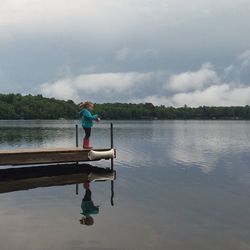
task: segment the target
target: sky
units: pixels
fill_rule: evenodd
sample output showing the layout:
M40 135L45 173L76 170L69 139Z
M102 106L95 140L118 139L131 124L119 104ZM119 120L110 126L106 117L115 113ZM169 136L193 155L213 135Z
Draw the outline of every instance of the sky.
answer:
M164 105L177 107L186 105L195 107L200 105L219 106L244 105L250 104L250 34L249 30L250 16L250 0L94 0L0 0L0 93L40 94L47 97L53 97L66 100L71 99L77 102L88 100L99 103L108 102L131 102L135 103L150 102L156 105Z

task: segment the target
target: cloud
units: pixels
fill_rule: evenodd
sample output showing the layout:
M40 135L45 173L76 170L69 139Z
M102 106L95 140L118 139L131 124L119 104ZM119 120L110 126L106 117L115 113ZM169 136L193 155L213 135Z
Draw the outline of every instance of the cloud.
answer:
M207 88L203 90L197 90L192 92L184 93L177 93L170 97L166 96L152 95L141 99L137 99L133 100L137 103L151 102L156 105L162 105L178 107L182 107L187 104L189 107L210 106L242 106L250 104L250 87L235 87L228 84L222 84L220 85L214 85Z
M94 97L99 100L105 97L107 101L108 100L116 100L119 95L123 95L126 96L130 94L130 90L137 88L142 88L148 81L152 79L154 75L150 72L146 73L132 72L128 72L124 73L106 73L86 74L82 74L78 76L69 78L61 79L57 81L50 83L45 83L40 86L40 90L43 95L51 97L55 97L61 99L72 99L77 101L81 100L83 96L88 99L88 97Z
M189 71L177 74L174 74L168 78L167 83L164 84L165 91L160 94L152 94L142 98L132 100L137 103L151 102L156 105L162 105L180 107L186 105L193 107L204 106L202 105L211 106L233 106L250 105L250 87L248 84L241 82L241 78L243 78L245 72L242 68L247 66L250 61L250 52L248 49L237 57L239 63L232 64L224 69L223 73L219 74L213 65L209 63L203 64L199 70L193 71ZM226 81L229 77L231 81Z
M250 50L247 50L245 51L238 56L238 61L239 59L242 68L246 68L250 66Z
M42 94L49 97L55 97L61 99L72 99L76 101L85 100L92 100L96 102L133 102L137 103L146 102L150 102L156 105L162 105L179 107L186 105L193 107L202 106L229 106L250 105L250 86L241 82L238 75L242 75L241 66L242 61L245 64L249 57L248 50L237 57L237 62L226 67L221 73L210 63L203 63L199 69L191 71L187 71L176 74L169 75L166 71L144 72L124 72L90 73L86 73L75 76L63 78L55 81L41 84L39 89ZM125 50L121 57L127 56L129 50ZM231 73L230 81L226 80ZM90 69L95 70L95 68Z
M224 81L232 81L240 83L245 85L249 85L250 79L249 75L250 65L250 50L245 50L245 51L241 53L237 56L237 60L233 63L225 68L224 71Z
M165 86L166 89L170 89L171 90L180 92L185 91L199 90L203 88L212 84L218 84L219 82L219 78L217 74L214 70L212 64L208 63L202 65L202 66L199 70L194 72L190 71L174 75L169 78L169 80Z
M250 60L250 50L245 50L247 51L242 52L238 57L239 60L241 61Z
M44 95L48 97L54 97L56 98L69 100L70 99L74 99L77 95L76 89L69 83L71 83L70 79L65 79L61 81L58 81L52 84L48 83L45 83L40 86L40 92Z
M94 67L96 72L152 72L165 70L173 72L187 72L191 69L198 68L203 62L212 61L221 67L225 67L229 59L237 53L246 49L250 43L250 33L246 24L250 22L250 0L244 0L194 0L190 1L176 0L76 0L72 1L64 0L1 0L0 5L0 46L0 64L3 68L3 74L0 75L0 91L6 91L10 89L10 83L14 85L11 90L16 91L14 84L19 85L22 92L32 91L33 86L37 87L44 82L48 82L56 78L58 70L67 64L74 75L94 72L82 72L81 70L90 66ZM183 86L191 90L196 88L187 85ZM244 79L250 78L246 71Z
M202 105L210 106L234 106L250 104L250 87L235 87L225 83L220 85L213 85L201 91L196 91L189 93L181 93L175 94L172 98L171 96L171 101L174 106L181 106L185 105L192 106L204 106Z
M136 0L137 1L119 0L109 0L105 1L93 0L76 0L72 1L64 0L5 0L0 2L0 10L1 22L0 26L6 27L10 34L15 36L16 31L20 32L51 34L59 31L73 33L77 36L86 35L93 36L93 34L98 34L102 36L102 42L104 37L109 40L108 35L117 33L121 34L124 33L135 32L136 27L143 25L144 21L152 15L156 13L163 15L164 5L161 4L162 0L155 0L156 2ZM113 40L116 36L112 36Z
M171 96L162 96L156 95L148 96L142 99L135 99L134 101L137 103L151 102L157 105L162 105L180 107L186 105L191 107L206 106L233 106L250 105L250 87L246 87L244 86L240 87L225 83L220 85L214 85L210 86L203 90L198 90L190 92L185 93L185 92L175 94Z

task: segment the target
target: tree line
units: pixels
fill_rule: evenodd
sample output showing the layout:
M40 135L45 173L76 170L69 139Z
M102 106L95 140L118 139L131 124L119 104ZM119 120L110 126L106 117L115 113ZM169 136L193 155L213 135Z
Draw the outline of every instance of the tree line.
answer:
M58 118L72 119L76 118L78 114L78 110L77 106L73 101L69 100L67 101L57 100L54 98L46 98L41 95L31 96L33 95L26 95L24 96L20 94L0 94L0 119L60 119Z
M159 106L156 106L151 103L138 104L128 103L105 103L103 104L95 104L95 108L94 113L97 113L103 119L115 119L122 120L129 119L127 120L144 119L236 119L250 119L250 106L214 107L203 106L195 108L186 106L177 108L173 107L167 107L163 105ZM79 119L79 106L71 100L66 101L43 97L42 95L34 95L8 94L0 94L0 119L4 120L9 119Z

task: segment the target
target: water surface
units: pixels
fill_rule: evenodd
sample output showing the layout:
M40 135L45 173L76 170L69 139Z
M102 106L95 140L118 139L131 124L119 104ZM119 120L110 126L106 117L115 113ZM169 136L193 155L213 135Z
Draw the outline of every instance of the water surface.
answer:
M236 249L250 249L250 143L250 122L244 121L114 121L115 146L118 150L115 165L117 172L117 179L114 184L115 189L114 206L110 205L110 182L91 183L93 201L100 206L100 213L94 216L95 221L93 226L86 226L79 223L81 208L81 203L84 193L83 187L79 184L79 194L75 195L75 185L57 186L0 194L0 232L1 250L10 249L40 250L45 249L75 250L80 249L195 249L231 250ZM57 147L74 146L75 141L74 124L78 121L0 121L0 149L24 147ZM92 142L97 147L109 147L109 122L103 122L95 126L92 136ZM105 160L93 164L100 167L110 167L110 162ZM80 141L83 131L79 135Z

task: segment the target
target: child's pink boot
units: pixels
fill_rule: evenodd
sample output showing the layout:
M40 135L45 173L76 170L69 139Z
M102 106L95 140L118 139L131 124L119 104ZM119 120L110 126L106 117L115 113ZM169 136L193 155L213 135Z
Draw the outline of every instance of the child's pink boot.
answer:
M94 148L90 145L90 141L88 137L87 141L87 145L88 149L91 149Z
M83 148L86 149L90 149L93 148L89 145L90 143L88 138L84 138L83 141Z

